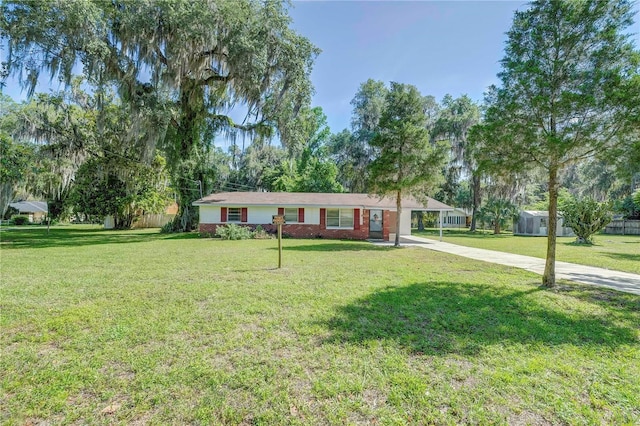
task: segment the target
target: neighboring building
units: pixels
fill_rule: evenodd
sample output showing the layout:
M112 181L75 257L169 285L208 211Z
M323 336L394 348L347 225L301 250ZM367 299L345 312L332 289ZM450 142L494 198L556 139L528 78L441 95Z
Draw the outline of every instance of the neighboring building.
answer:
M548 224L548 211L522 211L516 224L514 222L514 235L547 236ZM563 218L559 215L556 236L574 236L573 231L569 228L563 226Z
M453 211L447 211L443 213L442 222L442 227L447 228L467 228L470 226L472 218L472 211L470 210L459 208L453 208ZM435 223L436 227L440 227L440 221L437 217Z
M41 223L46 217L48 210L47 201L19 201L21 202L10 203L9 206L17 210L19 215L23 215L28 216L30 223Z
M325 193L246 192L213 193L193 203L200 208L200 217L199 232L214 235L217 227L231 223L252 227L261 226L268 231L273 231L272 218L275 214L285 216L286 223L283 227L283 234L298 238L370 239L381 239L387 241L396 234L396 199L388 198L381 199L367 194ZM453 208L430 198L426 206L410 197L405 197L402 203L402 214L400 235L411 235L411 211L416 210L441 212L452 211Z

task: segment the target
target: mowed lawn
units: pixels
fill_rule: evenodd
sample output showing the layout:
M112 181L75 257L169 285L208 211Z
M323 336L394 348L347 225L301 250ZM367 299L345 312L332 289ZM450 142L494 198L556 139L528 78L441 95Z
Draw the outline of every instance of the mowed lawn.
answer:
M640 274L640 236L628 235L629 236L617 235L599 234L594 236L595 245L581 245L575 243L575 237L557 237L557 260L567 262ZM476 233L470 233L465 230L444 230L443 237L444 242L465 246L518 254L541 258L546 258L547 237L515 236L509 233L498 235L480 232ZM439 230L428 229L424 231L413 230L412 235L433 239L439 239Z
M557 292L540 289L539 276L521 270L467 260L418 248L377 247L364 242L316 240L284 240L284 268L278 271L276 240L228 241L195 238L191 235L161 235L151 231L112 232L88 227L55 227L48 238L44 229L6 230L1 231L1 289L0 424L12 424L299 424L640 424L640 296L562 282Z

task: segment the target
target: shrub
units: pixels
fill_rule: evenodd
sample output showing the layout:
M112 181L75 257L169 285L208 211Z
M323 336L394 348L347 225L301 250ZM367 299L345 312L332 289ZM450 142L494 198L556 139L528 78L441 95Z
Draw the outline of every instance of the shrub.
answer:
M174 233L173 221L170 221L162 226L159 233L164 234Z
M502 229L508 226L508 224L517 218L519 214L517 206L516 206L508 200L491 198L487 202L479 211L477 216L479 221L484 224L490 224L494 230L494 234L500 234Z
M10 206L8 206L4 216L1 218L4 220L11 221L12 217L18 215L19 215L19 210L16 209Z
M622 214L624 219L631 219L631 220L640 218L640 203L640 198L637 203L633 197L636 195L631 195L621 199L619 199L614 202L612 207L614 212ZM640 194L640 192L637 193Z
M220 226L216 228L216 236L224 240L241 240L248 239L252 238L252 231L247 227L241 226L234 224L229 224L224 226Z
M577 236L577 243L588 244L593 244L592 236L604 228L611 220L610 206L606 203L599 203L591 198L586 197L584 198L571 198L562 204L561 208L564 220L564 226L570 227Z
M269 239L273 237L266 231L266 229L265 231L261 225L257 225L253 233L253 238L256 239Z
M17 215L12 218L11 221L13 225L21 226L29 223L29 219L28 216L22 215Z

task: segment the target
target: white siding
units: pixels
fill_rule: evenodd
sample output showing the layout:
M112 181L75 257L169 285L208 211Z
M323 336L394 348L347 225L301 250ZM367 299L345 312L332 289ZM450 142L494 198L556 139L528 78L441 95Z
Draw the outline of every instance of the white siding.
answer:
M214 206L199 206L200 211L199 212L199 222L208 224L213 223L220 223L220 207Z
M462 213L456 211L451 212L443 212L443 228L452 227L466 227L466 215ZM436 227L439 227L439 217L436 221Z
M268 224L272 223L272 216L277 215L278 211L278 207L264 206L249 206L247 212L247 223L252 224Z
M403 210L401 214L400 235L411 235L411 210L407 209L403 209Z
M247 224L268 224L272 223L272 216L278 214L278 206L247 206ZM220 214L221 207L215 206L200 206L200 223L220 223L221 213ZM304 217L304 224L313 224L318 225L320 222L320 208L305 208ZM243 207L241 206L229 206L232 207Z
M318 208L305 208L305 223L309 224L318 225L320 224L320 209Z
M272 216L278 214L278 206L248 206L248 223L253 224L270 224L272 221ZM318 225L320 222L319 208L304 208L304 223ZM296 221L291 223L297 223Z

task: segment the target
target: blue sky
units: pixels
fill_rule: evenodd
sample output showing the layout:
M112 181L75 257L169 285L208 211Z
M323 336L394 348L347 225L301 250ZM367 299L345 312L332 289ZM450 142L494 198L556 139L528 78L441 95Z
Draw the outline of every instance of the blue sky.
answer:
M434 95L439 101L447 93L456 96L467 94L473 99L480 101L486 88L497 81L504 44L515 10L526 8L526 1L439 1L409 2L304 2L294 2L291 13L294 28L323 50L316 61L312 76L316 92L313 100L314 106L322 106L332 131L337 132L349 126L352 109L350 103L360 84L370 78L378 80L413 84L425 95Z

